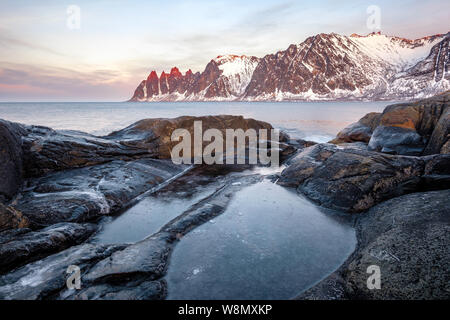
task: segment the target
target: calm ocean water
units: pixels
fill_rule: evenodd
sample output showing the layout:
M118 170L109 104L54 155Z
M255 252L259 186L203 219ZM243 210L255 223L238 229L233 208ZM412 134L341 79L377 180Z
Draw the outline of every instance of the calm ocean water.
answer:
M143 103L109 102L81 103L75 102L55 103L0 103L0 119L29 124L48 126L57 129L67 129L84 131L96 135L104 135L127 126L136 121L146 118L171 118L186 115L196 116L225 114L234 115L239 115L269 122L275 127L286 130L292 137L324 142L335 136L337 132L349 124L356 121L369 112L381 112L389 102L177 102Z

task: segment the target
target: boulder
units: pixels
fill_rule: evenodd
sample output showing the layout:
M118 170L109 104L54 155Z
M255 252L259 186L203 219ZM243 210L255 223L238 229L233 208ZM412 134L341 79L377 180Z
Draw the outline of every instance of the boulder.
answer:
M368 150L377 151L385 153L405 155L421 155L425 147L425 142L423 137L421 136L413 129L391 126L378 126L373 133L368 146Z
M386 107L383 112L380 121L380 125L399 127L416 130L420 135L425 137L428 141L441 117L449 106L450 91L445 92L445 93L429 98L408 103L395 104Z
M450 153L450 144L449 140L450 136L450 90L434 97L413 102L397 104L387 106L381 114L377 113L369 113L357 122L343 129L330 143L339 144L351 142L363 142L368 143L369 150L374 150L392 154L407 155L418 155L445 154Z
M116 141L123 145L140 148L153 148L160 159L167 159L171 158L171 149L180 142L171 140L172 132L176 129L187 129L191 136L191 147L192 145L191 155L194 155L194 121L202 121L203 132L211 128L220 130L225 141L225 129L241 129L245 131L249 129L255 129L258 134L260 129L264 129L268 130L268 138L270 138L270 129L274 129L269 123L252 119L246 119L242 116L220 115L217 116L204 116L200 117L186 116L170 119L161 118L157 119L146 119L139 121L124 129L112 133L105 138ZM280 133L280 142L287 140L287 136ZM211 142L203 142L204 147Z
M3 273L28 263L45 257L49 255L63 250L71 246L79 244L83 242L96 231L95 225L91 224L62 223L37 231L30 231L23 234L16 235L13 239L8 239L0 244L0 273Z
M378 125L380 121L381 113L372 112L367 114L357 122L350 125L338 133L336 138L329 142L335 144L357 142L363 142L368 143L370 139L373 132Z
M21 136L26 132L21 125L2 120L0 118L0 198L0 202L5 202L11 199L21 187L23 180L23 157Z

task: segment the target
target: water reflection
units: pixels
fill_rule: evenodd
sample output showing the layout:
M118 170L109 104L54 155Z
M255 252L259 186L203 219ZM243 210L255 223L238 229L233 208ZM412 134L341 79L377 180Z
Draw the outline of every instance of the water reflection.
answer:
M197 228L183 238L173 252L167 277L170 299L290 299L332 272L344 261L353 250L356 242L354 230L351 225L351 221L338 213L319 208L293 191L265 181L249 187L236 194L226 212L208 223Z

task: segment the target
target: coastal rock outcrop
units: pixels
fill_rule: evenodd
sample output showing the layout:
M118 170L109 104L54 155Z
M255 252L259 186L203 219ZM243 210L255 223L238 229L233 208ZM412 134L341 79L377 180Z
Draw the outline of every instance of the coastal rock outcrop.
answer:
M193 129L194 121L202 121L203 129L215 128L221 130L225 138L225 129L255 129L258 133L258 129L273 129L269 123L252 119L246 119L241 116L218 115L198 117L186 116L170 119L144 119L133 124L128 127L103 137L94 136L83 132L64 130L55 130L46 127L17 125L21 130L18 140L22 139L23 146L17 150L23 153L23 163L13 162L19 168L23 168L26 177L38 177L53 172L102 164L116 160L131 161L143 158L152 158L167 159L171 158L170 150L178 141L171 141L172 132L176 129L187 129L193 138ZM17 179L16 185L20 185L21 181ZM5 121L9 126L13 124ZM15 155L19 161L21 157Z
M9 200L22 186L22 179L27 178L24 192L14 201L14 206L2 208L0 219L2 229L24 226L36 229L60 222L85 222L119 210L130 204L134 198L182 172L187 166L174 165L170 160L172 147L179 142L170 140L174 129L187 129L191 134L193 141L194 121L201 121L203 130L211 128L220 130L225 137L225 129L259 130L263 129L272 130L272 126L268 123L238 116L219 115L199 117L184 116L173 119L145 119L104 137L99 137L76 131L58 130L37 126L28 126L1 121L0 134L3 147L2 157L8 156L0 166L0 172L5 182L1 187L5 190L1 193ZM297 149L287 143L288 137L281 132L279 150L282 157L287 157ZM203 140L203 146L210 143Z
M432 157L413 157L392 155L368 151L353 145L343 146L336 146L332 144L319 144L305 149L290 161L290 166L282 171L278 184L294 187L314 201L326 207L349 212L359 212L364 211L376 204L390 198L417 191L431 190L448 187L448 174L437 169L450 166L450 158L445 155L439 155ZM440 164L439 166L427 165L431 160ZM430 168L425 172L425 167Z
M124 129L112 133L105 138L117 141L123 145L145 149L152 147L160 159L168 159L172 156L170 153L174 145L180 142L171 140L172 132L176 129L187 129L191 136L191 143L192 149L191 153L193 156L194 144L194 121L201 121L203 132L210 128L218 129L222 133L224 140L226 136L225 129L241 129L245 131L249 129L255 129L258 135L259 129L264 129L268 130L268 138L270 138L270 131L273 127L269 123L252 119L247 119L241 116L220 115L216 116L202 116L200 117L186 116L170 119L144 119ZM203 147L211 142L202 141ZM281 138L286 137L281 134ZM285 142L286 138L281 140Z
M369 150L402 155L427 155L440 153L445 154L450 152L449 148L450 144L450 91L441 94L431 98L409 103L395 104L386 107L382 114L370 113L357 122L343 129L331 143L338 144L348 142L361 142L368 143Z

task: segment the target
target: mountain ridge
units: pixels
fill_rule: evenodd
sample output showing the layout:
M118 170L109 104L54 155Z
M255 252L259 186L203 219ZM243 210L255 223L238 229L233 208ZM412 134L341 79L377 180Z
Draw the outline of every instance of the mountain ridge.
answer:
M450 89L450 75L448 71L450 56L449 44L450 34L438 34L412 40L393 36L387 36L378 31L364 36L354 34L347 36L331 33L322 33L309 37L299 44L292 44L286 49L259 58L254 56L238 55L222 55L210 60L203 71L194 73L190 69L183 75L175 66L168 75L164 70L159 78L155 70L138 85L130 101L258 101L305 100L309 101L328 100L400 100L424 98Z

